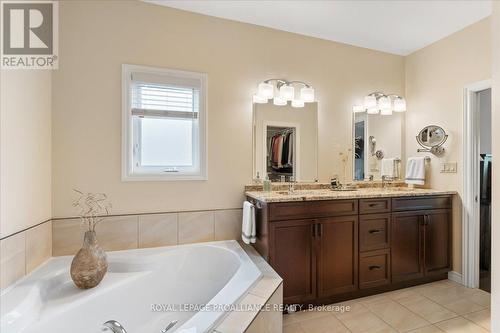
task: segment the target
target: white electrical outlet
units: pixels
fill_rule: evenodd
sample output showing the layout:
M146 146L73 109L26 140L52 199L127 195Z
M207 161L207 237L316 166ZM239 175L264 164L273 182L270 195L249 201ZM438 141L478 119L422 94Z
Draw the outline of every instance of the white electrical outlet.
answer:
M457 173L457 162L442 162L441 165L440 172L443 173Z

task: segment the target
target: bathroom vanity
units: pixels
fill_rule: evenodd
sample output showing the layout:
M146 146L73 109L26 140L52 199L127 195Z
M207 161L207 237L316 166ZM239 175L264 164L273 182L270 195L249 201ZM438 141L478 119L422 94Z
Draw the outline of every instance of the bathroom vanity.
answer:
M246 197L256 206L256 220L257 240L254 246L284 280L284 304L325 304L374 294L446 278L451 266L452 192L401 188L385 189L367 188L349 192L336 192L329 189L301 190L290 193L286 191L263 192L259 191L246 191Z

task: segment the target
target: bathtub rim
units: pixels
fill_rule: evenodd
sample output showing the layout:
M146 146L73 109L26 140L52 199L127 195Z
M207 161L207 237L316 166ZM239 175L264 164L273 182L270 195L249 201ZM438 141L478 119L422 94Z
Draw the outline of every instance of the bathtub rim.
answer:
M250 289L258 283L262 277L263 273L251 258L239 242L232 240L219 241L185 244L168 246L149 248L132 249L115 251L107 251L107 253L113 253L116 260L131 253L135 256L140 257L141 253L145 255L159 253L163 250L173 251L180 249L198 247L212 247L226 250L237 256L241 263L240 266L223 288L208 302L208 304L218 297L226 287L237 280L240 275L245 274L245 268L253 270L258 273L257 277L247 287L244 291L238 294L236 298L229 304L237 304L240 300L246 296ZM46 273L41 272L53 261L60 261L63 263L73 257L73 255L70 255L51 258L31 272L11 285L1 291L0 297L3 297L15 288L28 288L23 286L26 282L30 283L34 276ZM231 312L226 312L219 316L207 327L203 326L205 331L211 330L219 325ZM177 328L178 329L182 327L187 323L202 313L198 312L184 323ZM36 289L37 286L32 286L27 291L31 293L31 289ZM54 273L58 273L61 269L54 270Z

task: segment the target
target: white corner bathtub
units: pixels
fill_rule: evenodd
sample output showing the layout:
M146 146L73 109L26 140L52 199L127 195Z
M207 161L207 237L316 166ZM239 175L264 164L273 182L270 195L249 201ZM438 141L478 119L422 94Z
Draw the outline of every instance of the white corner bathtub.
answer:
M193 333L206 332L215 326L230 309L226 306L237 302L261 276L261 272L236 241L223 241L166 247L108 252L109 271L99 286L88 290L80 290L73 285L69 273L72 256L54 257L29 275L2 291L0 298L1 323L0 333L92 333L102 332L102 324L111 319L121 323L128 333L159 333L173 320L179 321L169 332ZM197 306L206 304L206 308L200 310Z

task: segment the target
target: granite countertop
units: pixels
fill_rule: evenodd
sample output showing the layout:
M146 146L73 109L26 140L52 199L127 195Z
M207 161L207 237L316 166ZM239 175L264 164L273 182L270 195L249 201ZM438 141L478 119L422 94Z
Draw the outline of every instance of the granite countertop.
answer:
M328 189L317 189L297 190L290 194L286 191L272 191L268 192L260 191L246 191L245 194L249 197L260 201L269 203L278 202L307 201L329 200L338 199L353 199L366 198L389 197L409 197L418 196L441 195L453 195L458 193L456 191L442 190L409 188L403 187L394 187L392 188L361 188L351 191L335 191Z

